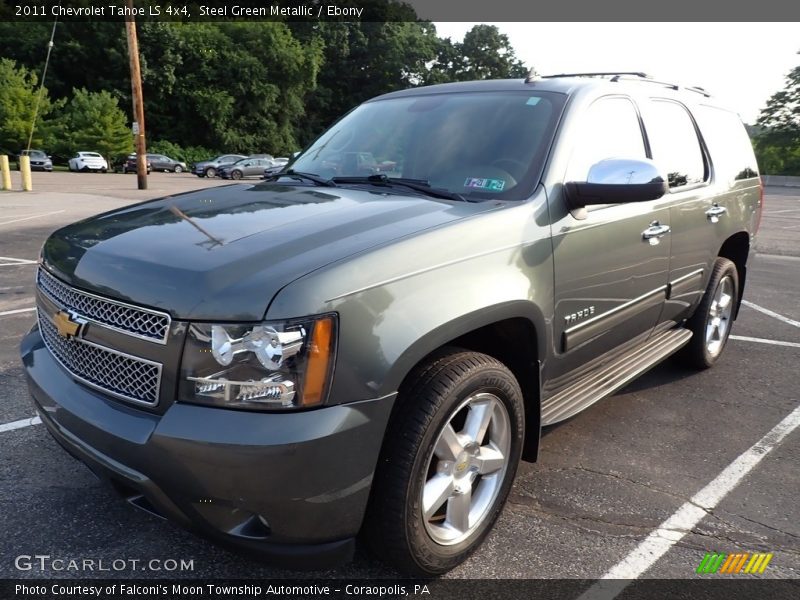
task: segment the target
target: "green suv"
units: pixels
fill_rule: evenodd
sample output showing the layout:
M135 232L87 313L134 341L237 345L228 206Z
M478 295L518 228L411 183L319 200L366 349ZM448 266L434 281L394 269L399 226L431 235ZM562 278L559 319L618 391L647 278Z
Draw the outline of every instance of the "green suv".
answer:
M67 226L46 240L37 277L38 323L22 342L22 357L35 405L52 436L136 506L223 542L256 550L278 562L322 567L351 557L357 538L398 568L416 575L441 574L461 563L482 543L503 507L521 458L536 460L541 428L574 416L675 352L697 369L719 361L741 302L748 259L762 210L762 189L750 143L740 119L702 91L621 73L458 83L394 92L366 102L341 119L277 174L262 182L237 184L137 204Z

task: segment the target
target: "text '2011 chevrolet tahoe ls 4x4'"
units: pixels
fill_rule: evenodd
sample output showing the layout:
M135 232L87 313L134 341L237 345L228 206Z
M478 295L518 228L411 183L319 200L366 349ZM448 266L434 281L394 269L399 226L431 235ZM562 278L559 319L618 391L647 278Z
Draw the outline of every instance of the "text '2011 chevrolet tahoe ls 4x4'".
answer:
M279 174L259 184L240 184L132 205L60 229L45 242L37 277L38 323L22 343L22 356L35 405L49 431L66 449L108 480L133 503L209 536L307 566L329 564L351 556L357 535L393 564L413 574L440 574L462 562L485 538L504 504L521 457L535 460L541 427L570 418L675 352L700 369L719 359L741 300L748 258L761 212L761 187L752 150L741 121L702 92L622 74L602 77L566 76L449 84L392 93L364 103L335 124Z

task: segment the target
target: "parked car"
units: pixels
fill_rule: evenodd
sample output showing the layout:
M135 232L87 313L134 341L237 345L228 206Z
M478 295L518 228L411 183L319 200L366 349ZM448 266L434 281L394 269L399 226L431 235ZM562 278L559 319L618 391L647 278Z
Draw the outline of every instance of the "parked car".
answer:
M225 179L233 179L237 180L245 177L260 176L262 175L266 167L272 165L272 160L268 158L256 158L248 157L230 165L221 166L218 171L218 176Z
M275 174L282 170L288 163L289 159L285 157L279 157L272 159L271 165L264 169L263 176L261 177L265 178Z
M247 157L243 155L231 154L224 154L209 160L196 163L193 167L193 172L199 177L215 177L220 167L234 163Z
M37 282L37 322L20 347L37 414L60 445L109 480L130 503L221 540L310 568L350 558L358 535L384 560L413 575L442 574L464 561L485 539L506 502L520 459L536 460L541 428L573 417L674 353L693 368L705 369L720 361L745 289L747 265L763 208L763 190L749 139L739 117L702 91L623 74L454 83L394 92L366 102L348 113L271 182L225 186L156 200L74 223L53 233L43 246ZM690 402L683 407L685 420L700 418ZM369 172L389 161L393 171Z
M122 173L138 173L138 165L137 156L135 153L127 156L122 164ZM149 154L146 162L147 170L147 174L150 174L152 170L152 165L149 159Z
M147 157L152 169L158 171L180 173L188 170L186 163L171 158L161 154L152 154L148 153Z
M82 151L76 153L74 157L70 158L68 162L69 171L100 171L104 173L108 171L108 164L105 158L97 152L86 152Z
M32 171L52 171L53 167L52 158L43 151L31 149L32 150L21 150L17 156L18 169L20 164L20 158L26 155L30 157L30 167Z

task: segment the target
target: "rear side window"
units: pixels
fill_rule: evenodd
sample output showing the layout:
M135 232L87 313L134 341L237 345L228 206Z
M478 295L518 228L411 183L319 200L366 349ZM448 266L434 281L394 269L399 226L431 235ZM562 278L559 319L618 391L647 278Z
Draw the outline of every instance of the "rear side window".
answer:
M686 108L679 104L668 100L653 99L649 103L645 123L653 159L667 175L670 189L677 189L702 183L707 179L707 170L701 145L693 122Z
M578 182L586 181L589 170L595 163L611 158L642 159L647 157L638 114L631 100L624 97L604 97L595 101L584 114L569 163L565 180Z
M732 112L719 108L703 105L694 112L710 155L713 172L716 180L728 181L753 178L758 176L758 170L750 139L739 116Z

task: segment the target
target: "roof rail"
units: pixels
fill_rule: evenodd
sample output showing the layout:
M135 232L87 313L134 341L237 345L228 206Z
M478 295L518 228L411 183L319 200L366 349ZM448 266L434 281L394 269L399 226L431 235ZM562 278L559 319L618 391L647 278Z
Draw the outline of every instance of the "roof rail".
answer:
M649 76L643 72L624 72L617 71L613 72L594 72L572 73L565 73L550 75L543 75L542 78L553 78L576 77L585 77L620 76L624 75L635 76L642 78L649 79Z
M567 73L538 76L543 79L554 78L585 77L609 77L611 82L617 82L634 76L639 81L661 85L676 90L682 89L701 94L706 97L711 97L710 93L700 86L680 86L674 83L656 80L643 72L588 72L584 73Z

